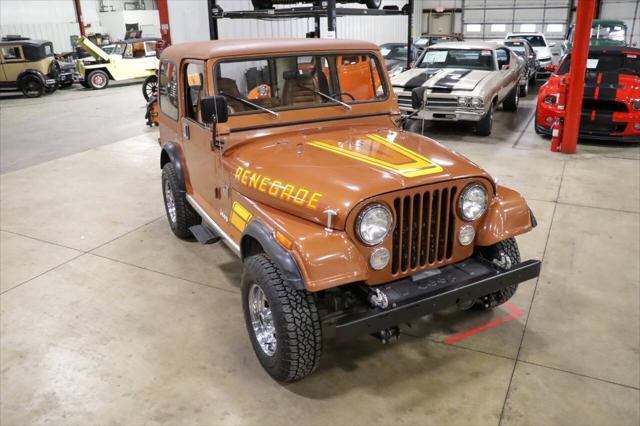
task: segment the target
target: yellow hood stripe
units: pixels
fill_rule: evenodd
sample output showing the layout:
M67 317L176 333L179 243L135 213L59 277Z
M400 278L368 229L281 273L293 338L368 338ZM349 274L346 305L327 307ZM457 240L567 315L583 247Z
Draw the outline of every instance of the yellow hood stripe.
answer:
M439 165L413 151L399 144L393 142L379 135L373 134L367 134L368 138L406 157L411 162L400 164L392 163L378 159L374 157L355 152L321 141L311 141L309 145L331 152L388 170L399 174L405 177L415 177L443 172L443 168Z

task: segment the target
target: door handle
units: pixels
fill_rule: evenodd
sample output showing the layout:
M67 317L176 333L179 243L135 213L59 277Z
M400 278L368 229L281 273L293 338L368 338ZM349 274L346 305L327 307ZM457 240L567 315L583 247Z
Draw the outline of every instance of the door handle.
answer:
M190 136L189 127L188 123L184 123L184 121L182 124L183 128L182 130L184 139L189 140Z

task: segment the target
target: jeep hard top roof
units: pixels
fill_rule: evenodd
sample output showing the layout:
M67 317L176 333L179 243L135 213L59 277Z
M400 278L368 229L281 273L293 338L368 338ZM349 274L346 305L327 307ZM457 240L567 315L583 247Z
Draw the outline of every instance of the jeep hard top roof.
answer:
M206 60L212 58L236 56L246 56L282 54L319 52L326 51L378 51L379 47L373 43L364 41L348 40L297 39L263 39L259 40L226 40L191 42L178 44L168 47L162 52L161 59L166 60L172 60L177 62L185 58Z

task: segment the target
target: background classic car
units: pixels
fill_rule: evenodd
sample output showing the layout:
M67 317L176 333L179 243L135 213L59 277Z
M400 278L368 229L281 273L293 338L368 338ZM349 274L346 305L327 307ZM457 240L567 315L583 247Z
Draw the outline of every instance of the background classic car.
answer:
M518 87L524 72L523 62L509 49L496 43L486 42L453 42L439 44L427 49L417 62L416 67L392 78L392 84L396 93L401 110L414 113L419 108L416 117L425 120L448 121L476 121L476 130L479 135L487 136L491 133L494 109L501 104L506 111L517 111L519 99Z
M27 97L41 97L45 92L54 92L58 86L58 78L60 74L60 67L55 58L52 42L48 41L32 40L28 38L17 36L3 38L0 42L0 89L7 90L19 90Z

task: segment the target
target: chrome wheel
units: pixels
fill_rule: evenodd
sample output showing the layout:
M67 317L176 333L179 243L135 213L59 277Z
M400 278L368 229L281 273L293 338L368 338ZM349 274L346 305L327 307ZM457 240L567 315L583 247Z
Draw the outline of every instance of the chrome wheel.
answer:
M266 355L271 356L275 354L277 346L276 332L271 309L262 289L259 286L254 284L249 291L248 299L248 303L251 322L255 337L262 350Z
M174 196L170 184L168 180L166 180L165 183L164 193L165 197L165 202L167 213L172 224L175 224L177 221L177 217L176 206Z

